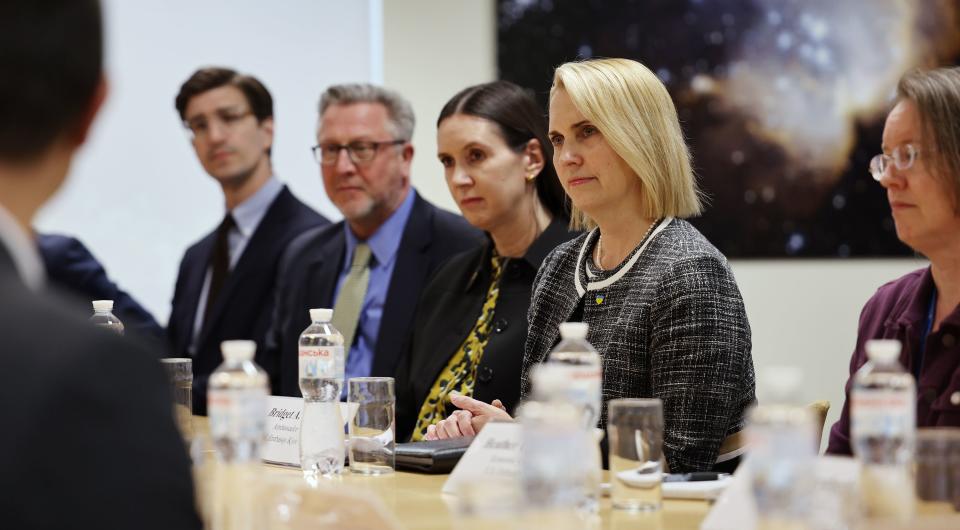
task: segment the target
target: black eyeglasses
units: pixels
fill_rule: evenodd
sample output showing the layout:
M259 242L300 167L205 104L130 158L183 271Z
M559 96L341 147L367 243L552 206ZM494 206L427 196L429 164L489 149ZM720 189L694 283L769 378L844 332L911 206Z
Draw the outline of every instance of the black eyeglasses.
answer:
M351 160L355 164L359 165L371 162L375 158L380 147L404 144L407 140L399 139L394 140L377 142L375 141L355 141L348 144L328 144L316 145L311 148L315 159L320 165L331 165L335 164L339 156L341 150L346 149Z

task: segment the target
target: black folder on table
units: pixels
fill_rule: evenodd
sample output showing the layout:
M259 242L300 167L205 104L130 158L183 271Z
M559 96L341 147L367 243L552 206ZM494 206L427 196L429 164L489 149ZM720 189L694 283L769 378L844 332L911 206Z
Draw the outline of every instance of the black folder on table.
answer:
M468 448L474 437L470 436L451 439L403 443L397 444L395 450L397 468L402 470L434 474L447 473L452 470Z

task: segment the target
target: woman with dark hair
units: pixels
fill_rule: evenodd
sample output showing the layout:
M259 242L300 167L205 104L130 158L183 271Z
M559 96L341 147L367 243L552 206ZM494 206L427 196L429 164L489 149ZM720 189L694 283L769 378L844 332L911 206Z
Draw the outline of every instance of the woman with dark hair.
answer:
M509 82L499 81L467 88L454 96L443 108L438 119L438 158L444 167L447 186L467 221L488 233L488 242L478 249L455 256L437 272L420 297L411 344L397 374L397 439L422 440L427 428L456 410L448 398L452 394L469 395L512 411L520 396L520 375L527 332L527 312L533 281L544 257L558 245L572 238L563 191L551 162L553 154L546 132L546 118L529 92Z
M566 63L556 69L550 98L549 131L555 169L572 205L572 224L589 232L561 245L543 260L529 303L529 329L521 375L521 394L530 395L532 369L544 361L558 340L558 324L577 320L589 324L588 338L602 358L602 405L599 426L606 427L608 401L618 398L659 398L663 404L665 457L671 471L681 473L713 469L727 472L735 468L743 451L747 409L755 402L750 330L743 301L726 258L685 219L699 214L702 207L689 153L671 96L657 76L642 64L626 59L596 59ZM511 418L505 410L471 397L454 396L452 403L461 409L429 429L427 439L443 439L474 434L488 421Z

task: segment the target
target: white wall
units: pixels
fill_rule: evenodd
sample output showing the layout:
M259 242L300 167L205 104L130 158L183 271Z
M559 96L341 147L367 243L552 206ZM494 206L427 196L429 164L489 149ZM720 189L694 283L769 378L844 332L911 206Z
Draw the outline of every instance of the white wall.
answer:
M216 226L224 212L222 195L214 180L202 171L172 103L181 83L200 65L225 65L256 76L263 81L274 96L276 131L273 155L275 174L292 187L295 194L331 218L341 217L326 198L310 148L315 142L316 104L320 91L333 82L379 80L382 74L382 48L379 25L380 1L298 0L267 2L256 0L106 0L103 5L107 23L107 67L111 91L88 145L81 153L66 187L42 213L37 224L40 230L76 234L107 267L109 274L165 323L179 261L186 247Z
M443 106L455 93L468 86L494 80L496 76L496 44L495 3L491 0L384 0L384 83L407 97L413 106L417 121L414 137L415 154L412 172L413 184L426 199L453 212L459 212L445 184L442 168L436 156L436 120Z
M789 364L800 367L807 377L800 398L805 400L828 399L833 403L826 427L835 422L843 401L843 391L861 307L880 285L924 264L918 260L739 260L731 263L745 301L753 333L753 356L758 374L766 365ZM496 33L495 2L491 0L386 0L385 5L385 83L400 90L412 100L419 122L415 139L418 155L414 168L414 182L420 191L431 200L450 209L455 208L444 183L441 166L435 160L435 120L443 104L460 89L469 85L494 79L496 74Z

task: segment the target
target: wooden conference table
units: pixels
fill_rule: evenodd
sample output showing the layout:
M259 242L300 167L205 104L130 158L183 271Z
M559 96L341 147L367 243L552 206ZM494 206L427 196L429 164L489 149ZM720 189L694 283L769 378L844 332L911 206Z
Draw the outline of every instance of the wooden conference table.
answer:
M372 499L389 513L401 527L411 530L446 530L466 528L490 528L492 521L479 521L473 526L457 513L456 498L440 492L448 475L430 475L398 471L384 476L360 476L345 469L342 476L321 481L317 495L322 497L324 489L332 493L336 492L361 498ZM537 521L532 527L529 521L523 523L523 529L541 527L556 530L564 528L654 530L697 530L711 506L707 501L685 500L664 500L662 511L650 514L632 514L611 510L609 497L601 499L599 516L590 521L566 519L560 522ZM277 488L296 487L308 492L300 470L276 465L264 464L263 481ZM194 417L194 433L208 433L207 417ZM510 530L517 521L505 517L504 524L496 526L496 530Z
M342 510L341 516L352 523L330 525L322 528L364 529L373 528L402 528L410 530L468 530L492 528L496 530L533 529L542 528L548 530L582 529L601 530L698 530L712 505L708 501L664 499L662 511L646 514L635 514L612 510L607 496L601 499L599 515L590 520L567 517L557 521L538 519L518 521L513 517L472 521L458 513L457 499L440 491L449 475L430 475L398 471L384 476L364 476L351 473L347 468L341 477L321 480L319 489L308 489L299 469L264 463L261 476L267 493L260 496L259 503L275 499L278 490L314 496L314 507L324 510L331 508ZM906 529L960 529L960 516L949 503L920 502L918 506L918 516ZM208 433L206 417L194 417L193 433ZM901 526L871 523L869 527L876 530L905 528ZM381 510L384 519L395 524L386 526L378 524L377 510Z

